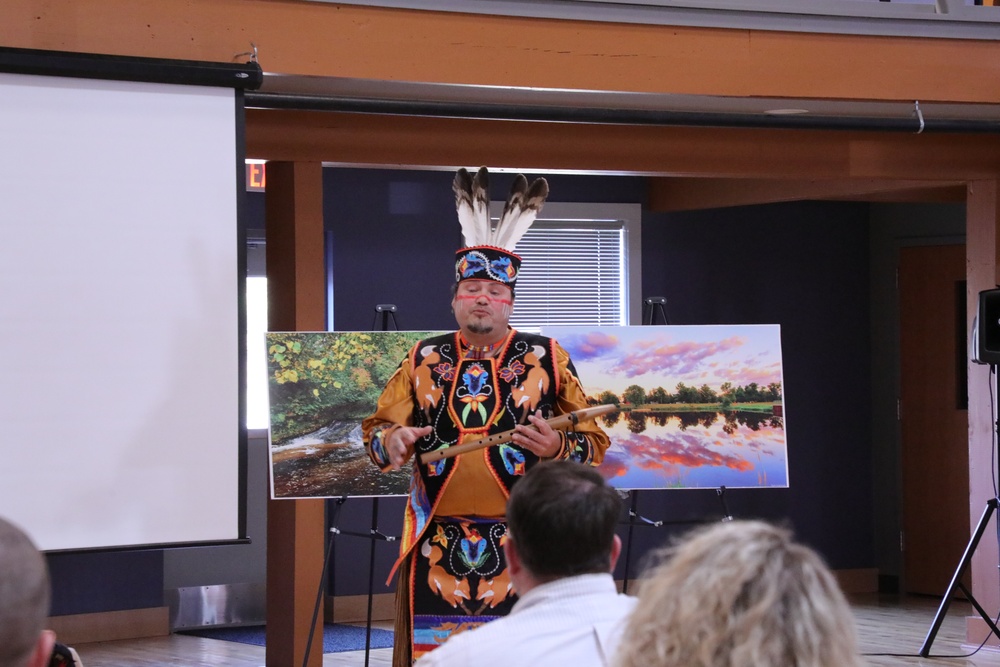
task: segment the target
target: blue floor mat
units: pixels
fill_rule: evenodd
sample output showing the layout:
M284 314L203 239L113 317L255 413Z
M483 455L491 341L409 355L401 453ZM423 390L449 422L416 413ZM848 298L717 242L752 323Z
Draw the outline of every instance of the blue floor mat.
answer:
M330 653L359 650L364 650L366 641L366 628L339 624L326 624L324 628L323 645L323 653ZM210 628L180 631L179 634L229 641L260 646L265 646L265 625L224 628ZM371 649L388 648L393 646L393 631L372 628L371 633Z

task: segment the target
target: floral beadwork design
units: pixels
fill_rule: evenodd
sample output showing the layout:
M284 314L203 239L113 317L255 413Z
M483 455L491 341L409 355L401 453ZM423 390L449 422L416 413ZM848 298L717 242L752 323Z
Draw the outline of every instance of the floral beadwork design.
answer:
M474 409L484 424L488 417L486 409L482 404L492 393L492 386L487 384L490 374L482 364L476 363L469 366L462 376L462 385L457 393L459 400L466 404L461 416L463 425L467 425L469 416Z
M499 370L499 376L506 382L512 383L520 376L524 374L525 370L524 364L519 359L515 359L509 363L511 364Z
M436 374L444 381L447 382L454 381L456 369L450 362L443 362L434 366L432 370Z

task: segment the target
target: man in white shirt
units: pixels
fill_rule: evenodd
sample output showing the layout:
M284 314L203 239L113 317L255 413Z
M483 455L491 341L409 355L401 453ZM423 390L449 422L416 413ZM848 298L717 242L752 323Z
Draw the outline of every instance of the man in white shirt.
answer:
M504 547L513 586L519 598L509 615L476 629L451 636L448 641L419 660L416 667L472 665L479 667L533 665L606 666L615 650L625 619L635 606L635 599L618 593L612 574L622 545L615 531L621 508L621 499L594 468L570 461L542 461L513 486L507 507L508 531Z

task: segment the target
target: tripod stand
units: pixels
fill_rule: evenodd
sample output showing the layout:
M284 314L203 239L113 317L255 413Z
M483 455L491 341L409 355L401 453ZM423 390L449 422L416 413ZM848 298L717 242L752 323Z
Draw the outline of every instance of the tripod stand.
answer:
M988 625L993 633L1000 639L1000 629L982 607L961 580L969 566L974 552L993 513L997 509L998 501L995 497L988 500L976 530L965 551L945 593L933 620L932 625L919 652L920 657L928 657L930 650L950 605L952 597L956 588L960 589L979 614Z
M962 591L965 596L989 627L993 635L1000 639L1000 629L961 580L971 563L972 557L993 514L998 509L998 497L993 497L988 500L978 525L971 538L965 550L947 589L944 594L929 631L919 652L920 657L928 657L933 643L946 615L956 588ZM992 363L990 369L993 394L996 397L996 365ZM1000 421L995 421L994 426L994 439L1000 432ZM995 453L997 444L995 440L993 446Z

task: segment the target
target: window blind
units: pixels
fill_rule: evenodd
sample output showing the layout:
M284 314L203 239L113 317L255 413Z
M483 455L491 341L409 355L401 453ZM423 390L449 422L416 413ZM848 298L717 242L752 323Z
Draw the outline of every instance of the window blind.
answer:
M518 279L514 312L510 324L516 328L529 328L547 325L626 325L625 288L624 221L538 220L519 242L516 251L524 260Z

